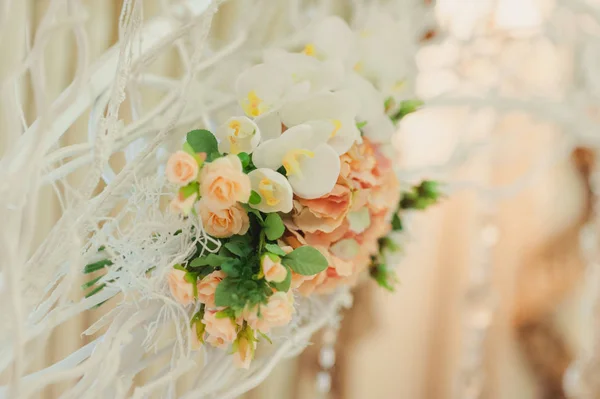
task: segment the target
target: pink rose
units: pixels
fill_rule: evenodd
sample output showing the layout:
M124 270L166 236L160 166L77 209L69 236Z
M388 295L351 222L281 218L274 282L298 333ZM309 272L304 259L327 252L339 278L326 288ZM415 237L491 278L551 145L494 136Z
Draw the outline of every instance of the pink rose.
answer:
M168 180L173 183L184 186L196 179L199 169L199 165L193 156L183 151L178 151L171 155L167 163L166 170L166 175Z
M246 203L249 199L251 192L251 183L249 177L243 173L241 162L236 155L228 155L205 165L200 174L200 192L206 207L215 212L219 210L230 208L237 202Z
M217 310L207 310L202 321L206 325L205 330L209 335L206 341L215 346L220 347L232 342L233 342L236 337L236 323L227 317L223 318L216 318Z
M185 306L188 305L194 301L193 288L192 284L186 281L184 277L187 273L181 270L172 269L168 277L168 284L172 295L176 300L176 301Z
M294 300L291 291L287 292L276 292L269 297L267 305L260 306L260 317L256 309L244 311L244 317L251 327L264 333L269 332L271 328L287 325L291 320L295 310L293 306Z
M278 256L269 254L265 254L262 258L261 265L262 263L262 270L266 281L278 283L282 282L286 279L288 272L287 268L281 264L281 260Z
M198 196L195 192L192 195L185 199L182 199L180 195L178 195L171 201L170 206L171 211L185 215L188 215L195 203Z
M298 198L295 202L295 212L293 215L293 220L300 230L309 233L321 232L330 233L339 227L344 222L345 218L351 207L352 193L350 189L346 186L336 184L331 192L319 198L310 200Z
M225 272L219 271L214 271L205 277L198 283L197 288L198 294L198 298L200 302L205 304L208 309L212 309L216 307L214 300L215 291L218 285L226 276Z
M249 219L245 210L238 204L226 209L221 209L213 212L206 204L204 196L197 204L197 211L202 221L205 232L213 237L220 238L229 237L233 235L242 235L246 233L249 227Z
M250 340L243 336L236 341L237 345L237 349L233 356L234 365L239 368L248 369L254 356L254 354L256 347L256 341Z

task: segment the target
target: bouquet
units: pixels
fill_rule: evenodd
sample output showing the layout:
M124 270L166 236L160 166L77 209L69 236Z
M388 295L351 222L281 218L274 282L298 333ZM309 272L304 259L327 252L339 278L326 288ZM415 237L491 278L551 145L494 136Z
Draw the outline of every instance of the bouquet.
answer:
M240 112L227 117L214 131L202 129L190 131L182 148L169 157L165 174L176 192L169 209L199 223L198 236L209 237L185 262L175 265L167 276L171 296L188 311L194 348L204 344L230 350L237 367L249 368L260 337L268 341L271 330L291 323L295 311L295 297L328 294L340 286L353 286L367 272L383 287L392 290L396 276L386 264L386 254L399 250L392 233L402 230L400 211L404 209L422 209L438 200L438 188L435 182L426 181L408 190L402 190L393 167L393 150L389 142L400 119L420 106L420 102L383 96L384 89L363 75L366 64L357 57L357 37L340 18L328 18L315 29L313 36L294 51L272 50L266 52L263 63L252 66L241 73L234 84Z

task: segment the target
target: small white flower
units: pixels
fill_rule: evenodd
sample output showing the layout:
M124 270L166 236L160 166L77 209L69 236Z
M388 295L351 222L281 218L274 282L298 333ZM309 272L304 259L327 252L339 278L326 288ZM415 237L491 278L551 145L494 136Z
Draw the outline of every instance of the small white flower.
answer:
M285 169L287 178L295 194L302 198L311 199L317 198L330 192L334 187L340 172L340 163L338 154L333 148L325 143L328 138L314 134L310 125L298 125L289 129L278 138L264 142L254 151L253 162L257 167L278 170L282 165Z
M259 128L253 121L246 117L233 117L229 119L222 125L217 128L214 135L220 140L219 145L219 152L226 153L237 154L241 152L251 153L259 144L261 137Z
M258 204L250 204L251 207L265 213L280 212L288 213L292 210L293 204L293 191L291 186L286 177L273 170L265 168L259 168L248 173L251 183L252 189L260 195L262 201Z

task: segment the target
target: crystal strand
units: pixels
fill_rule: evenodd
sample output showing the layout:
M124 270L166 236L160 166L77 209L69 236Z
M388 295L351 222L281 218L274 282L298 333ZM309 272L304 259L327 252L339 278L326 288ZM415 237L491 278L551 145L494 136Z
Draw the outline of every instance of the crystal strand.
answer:
M321 370L317 373L316 380L316 389L319 394L326 395L331 392L332 378L331 371L335 364L336 359L335 346L337 341L340 324L338 320L334 320L329 325L325 327L322 338L322 345L320 350L318 359Z
M588 399L600 397L600 247L600 171L596 162L597 151L594 155L593 169L589 177L589 183L592 194L592 216L589 223L583 227L580 233L580 247L587 264L585 275L584 298L582 306L584 307L585 320L589 320L592 328L590 339L580 352L577 359L569 366L563 378L564 389L569 398Z
M493 294L494 290L492 278L493 264L493 251L499 240L500 234L499 227L495 224L496 212L496 204L492 199L481 196L478 200L478 219L476 223L474 253L468 273L467 287L463 299L463 315L461 356L455 383L455 399L480 399L486 396L486 374L485 355L490 326L493 320L495 307ZM487 186L491 185L493 170L493 154L487 154L479 165L481 183ZM493 133L489 130L477 133L483 138L489 139ZM491 147L488 151L495 151Z

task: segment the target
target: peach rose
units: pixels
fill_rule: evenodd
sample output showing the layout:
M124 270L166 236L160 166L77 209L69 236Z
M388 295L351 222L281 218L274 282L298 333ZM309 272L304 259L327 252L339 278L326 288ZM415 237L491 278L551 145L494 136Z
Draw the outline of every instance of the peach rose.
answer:
M317 288L327 279L327 269L313 276L302 276L295 281L300 282L297 288L297 290L300 294L304 296L308 296L313 293L314 293ZM292 281L294 284L294 275Z
M266 281L278 283L282 282L286 279L288 272L287 268L281 264L281 260L278 256L269 254L265 254L262 258L261 264L263 273Z
M256 347L256 342L248 339L242 336L236 341L237 345L237 351L233 355L233 361L235 366L239 368L248 369L254 356L254 354Z
M264 333L268 333L271 328L287 325L291 320L295 310L293 306L294 300L291 291L286 292L276 292L269 297L267 305L260 306L260 317L258 314L257 309L247 310L244 313L244 317L250 326L251 327Z
M225 238L234 235L242 235L246 233L249 227L249 219L245 210L238 204L226 209L221 209L213 212L205 203L204 196L197 204L197 211L202 221L204 229L208 235L218 238Z
M236 155L228 155L205 165L200 174L200 192L202 197L205 202L205 206L214 212L232 207L237 202L246 203L249 199L251 192L251 183L249 178L243 171L241 162Z
M216 348L225 349L229 346L229 342L224 340L223 338L211 335L207 335L209 336L205 339L205 342Z
M194 302L193 285L185 280L184 276L186 275L186 272L176 269L172 269L168 277L168 284L172 295L176 300L176 301L185 306L189 305L190 303Z
M211 345L220 347L232 342L233 342L236 337L236 324L229 318L217 318L216 316L217 310L207 310L205 313L202 321L206 326L205 330L209 335L207 340Z
M216 289L218 285L226 276L225 272L219 271L214 271L205 277L198 283L197 288L198 294L198 298L200 302L205 304L207 308L212 309L216 307L214 297Z
M193 156L183 151L178 151L171 155L167 163L166 170L166 175L168 180L173 183L184 186L196 179L199 169L199 165Z
M303 232L313 233L320 231L326 233L331 233L342 224L351 206L352 192L348 187L338 184L336 184L331 192L320 198L308 200L299 198L295 202L295 212L293 215L293 221Z
M198 196L197 193L194 193L186 199L182 199L180 195L177 195L171 202L169 206L171 211L185 215L189 214L195 203Z

